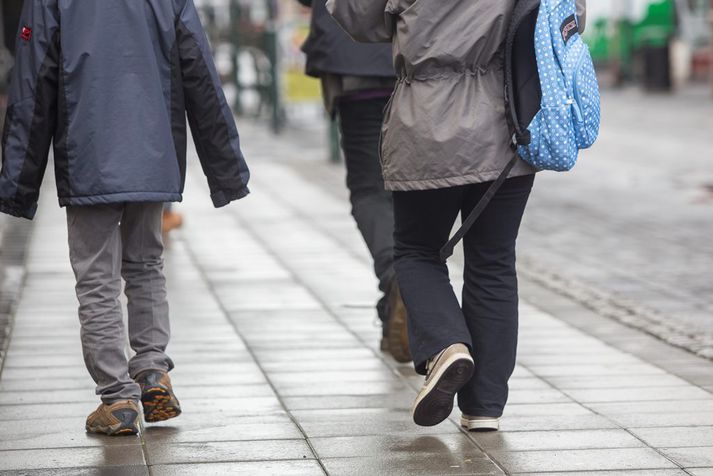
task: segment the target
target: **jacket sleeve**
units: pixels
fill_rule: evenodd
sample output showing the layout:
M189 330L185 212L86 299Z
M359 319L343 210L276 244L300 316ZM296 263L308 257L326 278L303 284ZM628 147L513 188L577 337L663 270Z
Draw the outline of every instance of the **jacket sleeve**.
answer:
M211 53L208 41L193 0L184 0L177 18L176 33L181 67L185 104L194 141L204 173L207 178L214 207L222 207L235 200L245 197L249 193L248 184L250 173L241 150L239 136L232 112L226 101Z
M586 26L586 0L576 0L577 11L579 28L579 32L580 34L584 33Z
M3 162L0 177L0 212L32 220L36 212L40 188L47 165L49 150L56 126L60 52L59 17L56 0L25 0L20 19L16 42L15 65L12 72L8 103L2 140Z
M327 9L347 33L355 40L361 42L391 42L394 31L394 18L387 8L388 0L327 0Z

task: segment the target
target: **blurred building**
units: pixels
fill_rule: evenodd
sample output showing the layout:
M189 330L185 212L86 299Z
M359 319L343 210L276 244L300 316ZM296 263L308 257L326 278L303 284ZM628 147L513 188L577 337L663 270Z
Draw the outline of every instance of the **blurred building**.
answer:
M587 35L595 60L602 66L608 67L612 74L615 84L635 80L644 83L652 89L669 89L674 85L682 85L690 81L703 81L713 74L711 46L713 35L708 20L711 9L711 0L599 0L588 3L589 30Z

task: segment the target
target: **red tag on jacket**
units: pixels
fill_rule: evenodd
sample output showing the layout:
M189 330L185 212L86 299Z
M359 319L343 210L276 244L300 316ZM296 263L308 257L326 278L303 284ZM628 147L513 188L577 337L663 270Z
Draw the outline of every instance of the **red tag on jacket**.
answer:
M20 38L26 41L30 41L32 36L32 30L30 27L24 26L21 31Z

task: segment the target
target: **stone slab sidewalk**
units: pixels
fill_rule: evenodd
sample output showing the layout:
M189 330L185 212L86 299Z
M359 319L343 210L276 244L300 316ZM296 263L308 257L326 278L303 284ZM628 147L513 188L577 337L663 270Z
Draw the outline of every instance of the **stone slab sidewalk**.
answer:
M368 257L351 220L347 203L257 150L248 150L253 171L252 196L224 210L212 209L199 167L192 166L182 211L186 216L185 228L174 236L166 256L174 338L169 350L177 365L172 377L185 411L181 418L145 428L140 438L111 439L84 434L84 418L98 403L82 361L72 277L68 261L64 218L50 189L45 191L29 250L26 281L0 383L0 474L173 475L192 474L358 475L565 474L713 476L713 394L675 371L695 367L713 373L713 364L680 351L668 354L665 345L592 319L596 326L562 320L542 302L523 302L520 359L512 384L511 399L500 434L468 435L457 426L458 414L435 428L418 428L411 423L409 407L422 380L407 365L399 365L379 352L373 305L377 297ZM667 369L648 354L663 354L676 369ZM609 342L619 334L625 342ZM456 262L452 276L461 274ZM627 341L637 344L623 351Z

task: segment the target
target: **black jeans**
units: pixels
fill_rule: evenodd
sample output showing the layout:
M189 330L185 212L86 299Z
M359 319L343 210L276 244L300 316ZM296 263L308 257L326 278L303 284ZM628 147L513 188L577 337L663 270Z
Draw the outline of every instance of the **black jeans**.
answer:
M461 308L451 284L446 265L439 257L439 250L446 243L459 211L465 216L473 209L491 183L486 183L442 189L394 193L395 225L395 266L397 277L408 312L411 350L417 372L424 374L427 360L455 342L470 346L476 364L474 377L458 394L459 408L468 415L500 417L508 397L508 381L515 367L518 325L518 293L515 263L515 245L521 221L534 180L534 174L507 180L464 239L464 284Z
M394 276L393 263L393 237L394 223L392 194L385 191L379 156L379 142L384 110L389 98L383 98L348 101L340 101L337 107L340 124L347 174L346 182L349 190L353 216L370 252L374 262L374 270L379 282L379 288L384 292L388 292L389 284ZM386 319L385 299L381 300L379 307L379 316L382 321Z

